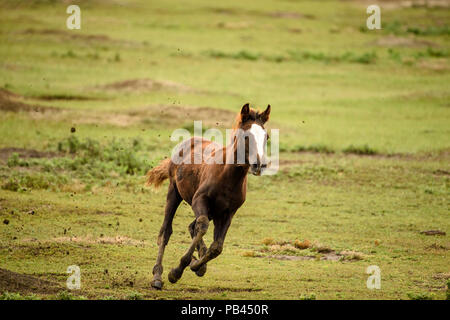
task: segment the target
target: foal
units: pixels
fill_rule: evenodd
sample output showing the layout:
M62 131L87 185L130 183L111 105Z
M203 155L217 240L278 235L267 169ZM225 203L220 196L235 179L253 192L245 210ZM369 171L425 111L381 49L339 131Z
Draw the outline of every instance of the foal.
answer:
M202 138L196 137L183 141L178 148L189 146L190 154L183 155L181 150L177 151L182 158L182 162L167 159L147 173L147 184L158 188L165 179L169 179L169 185L164 220L158 236L159 251L153 271L152 287L160 290L164 284L161 277L163 270L162 261L165 248L172 233L172 223L176 210L183 199L192 207L196 218L189 226L192 242L180 261L179 265L170 271L168 278L171 283L177 282L182 276L184 269L188 266L200 277L205 274L207 262L217 257L222 251L224 240L234 214L244 202L246 197L247 174L249 170L253 175L260 175L267 166L267 159L265 153L268 136L263 125L268 121L270 113L270 104L264 112L260 113L250 108L249 104L245 104L237 116L233 129L231 144L225 148ZM200 164L191 164L197 146L201 146L202 153L206 148L215 147L212 156L223 161L218 161L211 163L204 158ZM214 224L214 240L208 249L202 238L207 232L210 219ZM193 255L196 248L199 255L198 261ZM241 146L246 147L243 154Z

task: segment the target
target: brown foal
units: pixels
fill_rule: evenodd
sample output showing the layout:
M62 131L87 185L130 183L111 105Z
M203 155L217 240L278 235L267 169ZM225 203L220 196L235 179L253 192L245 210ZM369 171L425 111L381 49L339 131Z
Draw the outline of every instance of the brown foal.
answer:
M267 160L264 153L268 137L263 125L269 120L270 104L264 112L260 113L250 108L249 104L245 104L237 116L233 129L231 144L227 147L220 147L213 142L199 137L195 137L184 141L180 146L190 146L191 153L184 155L179 150L179 154L184 160L193 160L195 147L200 145L202 151L209 146L217 147L212 154L216 159L223 159L214 163L207 163L204 158L200 164L192 164L192 161L184 161L180 163L171 159L164 160L159 165L148 172L147 184L158 188L165 179L169 179L169 185L164 220L158 236L159 251L153 271L152 287L159 289L163 287L162 274L163 270L162 261L165 248L172 233L172 222L176 211L182 200L186 201L192 208L196 218L189 226L192 242L180 261L178 266L170 271L168 278L171 283L177 282L181 277L184 270L187 266L199 276L203 276L206 271L207 263L221 254L225 237L234 215L246 199L247 174L250 170L251 174L260 175L267 166ZM208 249L203 240L211 220L214 224L214 240ZM236 160L240 157L238 150L241 142L245 146L244 161ZM198 253L198 260L193 254L196 249Z

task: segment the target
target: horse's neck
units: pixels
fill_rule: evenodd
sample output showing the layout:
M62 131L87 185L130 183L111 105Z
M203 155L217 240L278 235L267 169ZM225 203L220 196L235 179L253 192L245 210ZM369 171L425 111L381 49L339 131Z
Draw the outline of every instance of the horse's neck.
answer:
M232 143L226 147L224 151L226 152L226 156L224 169L229 179L231 179L237 184L246 182L246 178L249 168L249 164L236 164L237 159L237 149L235 143Z

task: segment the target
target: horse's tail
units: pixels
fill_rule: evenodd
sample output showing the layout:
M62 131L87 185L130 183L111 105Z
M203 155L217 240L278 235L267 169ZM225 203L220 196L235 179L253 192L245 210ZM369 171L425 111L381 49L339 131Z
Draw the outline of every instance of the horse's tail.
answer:
M159 188L163 181L169 178L169 168L171 159L164 159L159 165L152 169L147 172L147 180L146 185L149 186L153 185L155 189Z

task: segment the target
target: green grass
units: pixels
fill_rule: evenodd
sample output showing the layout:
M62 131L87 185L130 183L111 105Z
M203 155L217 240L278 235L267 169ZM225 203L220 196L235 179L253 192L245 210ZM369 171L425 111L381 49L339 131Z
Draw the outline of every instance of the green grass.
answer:
M382 8L382 31L365 29L366 3L357 1L255 1L214 4L206 0L173 2L134 0L120 6L106 1L81 1L82 30L66 30L65 25L67 4L61 1L0 1L0 87L20 96L12 101L49 108L44 112L2 109L5 100L0 101L0 222L0 255L0 268L65 285L68 265L80 265L82 276L82 290L56 292L2 290L0 299L399 299L448 299L449 201L450 116L448 10L419 8ZM165 278L191 242L187 227L193 217L191 208L183 202L175 216L173 234L164 258L164 291L150 289L151 272L157 252L156 238L163 218L166 185L158 192L144 187L145 172L169 154L175 144L169 137L176 127L193 131L193 120L204 120L203 128L230 128L234 115L246 101L261 109L270 103L272 111L268 129L280 129L280 170L275 176L249 177L247 200L233 220L222 255L208 264L208 273L199 279L189 269L175 286ZM366 269L371 264L381 268L381 290L368 290ZM152 79L161 87L135 85L105 89L105 85L136 79ZM343 256L341 261L324 260L327 256L323 247ZM444 236L424 236L420 231L438 229L448 233ZM312 244L307 248L292 248L296 241ZM28 149L38 153L37 157L26 156ZM205 236L208 243L212 240L212 230ZM281 255L298 259L280 260ZM7 153L5 148L19 148Z

